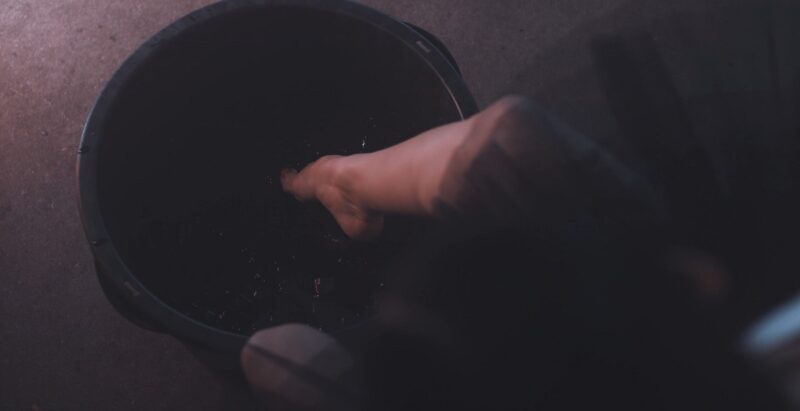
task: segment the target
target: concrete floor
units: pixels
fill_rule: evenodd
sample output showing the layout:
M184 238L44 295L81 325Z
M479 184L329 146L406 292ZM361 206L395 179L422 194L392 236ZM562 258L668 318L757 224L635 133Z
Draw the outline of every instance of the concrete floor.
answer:
M145 39L179 16L211 2L207 0L0 0L0 410L207 410L250 409L248 391L215 378L174 339L137 328L120 317L107 302L98 285L78 217L75 175L76 152L83 122L98 92L120 63ZM699 133L714 128L702 119L709 115L703 99L714 88L758 95L798 79L797 53L778 53L777 73L765 70L768 50L760 35L761 14L749 14L747 6L718 1L570 0L364 0L367 4L426 29L440 37L457 58L466 79L481 107L507 93L530 94L630 162L637 161L619 131L619 122L596 72L597 61L591 45L599 36L639 30L652 36L681 96L694 103L689 113ZM777 51L788 49L799 36L792 28L798 14L768 13L775 27ZM716 83L707 81L709 74L690 64L699 61L725 62L730 65ZM709 23L727 29L721 32L705 28Z

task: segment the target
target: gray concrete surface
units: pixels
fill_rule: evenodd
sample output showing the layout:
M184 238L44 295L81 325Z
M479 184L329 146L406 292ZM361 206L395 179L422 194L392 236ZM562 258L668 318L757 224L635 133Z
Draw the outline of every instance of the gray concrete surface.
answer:
M215 378L170 337L147 332L128 323L112 309L99 289L77 213L75 172L76 150L83 122L97 93L119 64L146 38L178 17L211 1L207 0L0 0L0 410L209 410L250 409L248 391ZM695 102L690 115L703 131L703 96L709 94L709 77L719 78L691 65L699 61L675 50L691 48L696 56L731 64L722 74L722 89L759 95L798 78L796 54L779 54L778 73L764 71L767 46L758 25L761 14L734 13L740 20L715 21L732 13L717 11L746 6L720 1L560 0L365 0L367 4L433 32L450 47L479 103L483 106L506 93L529 93L626 159L636 160L618 132L618 122L595 72L591 43L599 36L629 30L644 30L655 40L682 95ZM775 22L778 49L791 47L793 14L768 13ZM721 49L710 40L731 33L734 37ZM717 35L704 28L710 22L730 29Z

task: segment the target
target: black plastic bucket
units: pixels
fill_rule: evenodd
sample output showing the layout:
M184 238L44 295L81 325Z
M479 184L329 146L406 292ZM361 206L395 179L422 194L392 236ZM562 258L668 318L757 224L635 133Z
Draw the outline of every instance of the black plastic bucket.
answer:
M385 233L376 243L355 243L346 238L329 215L317 204L300 204L282 192L277 178L282 167L301 167L324 154L348 154L381 149L430 128L467 117L477 109L448 51L429 34L361 5L346 1L222 1L192 13L155 35L124 62L101 93L87 121L80 146L79 173L81 216L95 257L98 276L110 300L121 313L143 327L171 334L193 346L236 355L249 334L288 321L308 323L334 334L347 333L362 326L372 315L373 297L382 285L381 268L416 236L418 226L411 220L388 219Z

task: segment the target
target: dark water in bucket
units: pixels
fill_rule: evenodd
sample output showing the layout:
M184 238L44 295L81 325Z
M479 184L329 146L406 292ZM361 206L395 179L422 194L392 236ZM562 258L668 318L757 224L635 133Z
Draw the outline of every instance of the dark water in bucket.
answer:
M374 294L382 287L382 268L412 242L425 224L407 219L389 218L385 232L375 243L357 243L346 238L327 211L317 204L301 204L281 191L278 174L283 167L299 168L325 154L348 154L381 149L437 125L460 119L452 98L434 73L409 47L365 23L325 13L293 9L226 15L185 33L150 58L127 82L110 110L101 142L98 172L101 214L114 244L125 263L149 291L179 312L216 328L246 335L264 327L290 321L305 322L329 331L349 326L372 314Z

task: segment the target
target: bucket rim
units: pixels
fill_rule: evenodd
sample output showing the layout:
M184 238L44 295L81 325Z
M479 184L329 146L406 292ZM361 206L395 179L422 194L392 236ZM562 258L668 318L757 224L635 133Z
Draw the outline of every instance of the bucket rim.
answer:
M103 219L99 204L98 174L99 152L96 148L104 137L101 132L106 124L108 111L129 79L161 47L189 29L229 13L254 8L291 8L330 12L359 20L388 33L414 51L421 61L430 67L447 90L462 119L466 118L477 112L477 105L457 69L450 62L443 52L426 37L406 24L370 7L347 0L223 0L198 9L178 19L155 34L138 47L118 68L105 85L91 108L83 129L78 151L77 174L79 211L85 235L89 242L97 267L97 274L119 293L133 309L156 322L159 328L179 339L219 352L238 353L248 337L212 327L177 311L150 292L137 278L125 263L111 239ZM346 329L336 333L348 333Z

